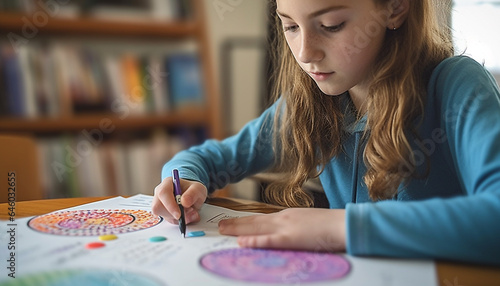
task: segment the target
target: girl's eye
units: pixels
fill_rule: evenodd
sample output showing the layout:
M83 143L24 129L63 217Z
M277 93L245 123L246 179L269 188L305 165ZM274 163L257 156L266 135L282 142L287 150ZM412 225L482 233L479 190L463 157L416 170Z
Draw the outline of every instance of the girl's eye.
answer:
M297 31L298 27L297 25L291 25L289 26L284 26L283 28L285 33L286 32L293 32Z
M326 31L331 32L337 32L341 30L345 25L345 22L343 22L337 25L331 26L326 26L322 25L322 26Z

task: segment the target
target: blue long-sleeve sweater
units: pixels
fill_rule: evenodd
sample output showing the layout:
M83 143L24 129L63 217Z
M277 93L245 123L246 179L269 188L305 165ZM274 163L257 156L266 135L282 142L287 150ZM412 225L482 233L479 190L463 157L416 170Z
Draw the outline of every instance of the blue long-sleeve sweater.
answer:
M346 208L347 253L354 255L366 255L419 258L448 259L500 265L500 161L500 92L492 76L478 63L467 57L453 57L443 61L434 69L429 82L424 114L418 130L420 136L411 140L418 170L424 174L427 166L424 157L429 157L430 169L428 175L421 179L412 179L406 184L401 185L395 198L387 201L373 202L369 199L367 188L363 181L366 168L358 150L363 150L365 144L361 139L365 124L363 120L346 125L347 136L343 142L344 152L332 159L321 174L320 179L331 208ZM201 145L179 153L163 167L162 178L170 176L172 168L179 168L182 178L200 181L211 191L272 167L276 158L270 140L276 104L268 109L258 118L250 122L236 135L222 141L210 140ZM403 163L400 171L408 170Z

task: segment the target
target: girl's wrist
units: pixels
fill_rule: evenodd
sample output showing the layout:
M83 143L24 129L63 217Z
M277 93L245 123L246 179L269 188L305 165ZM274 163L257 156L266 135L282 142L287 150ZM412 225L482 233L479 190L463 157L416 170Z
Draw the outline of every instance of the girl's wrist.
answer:
M346 250L346 234L345 209L331 209L323 224L324 230L326 231L323 236L326 240L323 246L326 251L330 251L337 252Z

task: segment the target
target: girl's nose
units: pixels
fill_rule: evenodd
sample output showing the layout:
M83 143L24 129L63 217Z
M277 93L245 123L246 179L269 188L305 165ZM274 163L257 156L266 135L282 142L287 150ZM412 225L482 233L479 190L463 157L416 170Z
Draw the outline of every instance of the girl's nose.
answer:
M324 58L324 53L322 48L317 38L317 36L306 33L303 33L300 43L300 49L298 55L298 60L304 63L308 63L320 61Z

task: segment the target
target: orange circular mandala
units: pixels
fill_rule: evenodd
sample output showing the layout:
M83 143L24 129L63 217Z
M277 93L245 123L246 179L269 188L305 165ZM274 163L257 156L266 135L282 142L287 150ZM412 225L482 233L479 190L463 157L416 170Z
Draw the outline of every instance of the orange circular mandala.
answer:
M110 234L119 234L131 232L149 228L158 224L162 221L162 217L154 215L150 212L142 210L102 210L79 210L54 212L47 214L34 217L28 222L28 226L33 229L40 232L51 234L70 236L96 236Z

